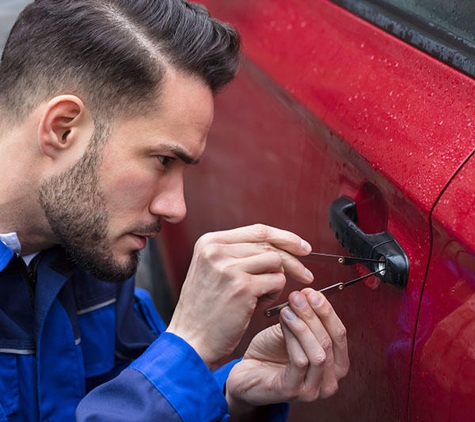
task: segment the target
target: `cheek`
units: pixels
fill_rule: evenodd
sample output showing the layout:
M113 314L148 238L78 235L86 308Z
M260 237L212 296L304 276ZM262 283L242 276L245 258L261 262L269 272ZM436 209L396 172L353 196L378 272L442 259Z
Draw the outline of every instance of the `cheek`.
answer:
M114 207L117 209L125 210L129 209L134 210L140 208L147 208L151 200L152 202L155 184L151 177L141 172L128 171L127 173L123 173L107 183L103 190L106 200L110 207Z

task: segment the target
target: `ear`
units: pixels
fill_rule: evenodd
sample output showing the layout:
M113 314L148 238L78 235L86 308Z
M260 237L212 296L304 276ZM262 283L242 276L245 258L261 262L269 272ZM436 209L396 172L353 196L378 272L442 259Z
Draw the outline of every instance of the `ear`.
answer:
M43 111L38 129L38 140L41 151L47 156L54 159L58 158L66 153L81 156L88 144L93 132L94 126L92 117L82 101L79 97L72 95L62 95L54 98L48 102Z

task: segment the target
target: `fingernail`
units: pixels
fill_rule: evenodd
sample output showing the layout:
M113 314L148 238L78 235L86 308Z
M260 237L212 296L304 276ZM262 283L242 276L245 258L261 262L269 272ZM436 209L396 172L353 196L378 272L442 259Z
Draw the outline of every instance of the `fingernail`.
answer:
M301 240L301 247L307 252L311 252L312 248L310 244L306 241L302 239Z
M323 296L321 293L315 292L313 292L308 295L308 297L310 302L312 306L317 307L319 307L323 302Z
M293 304L298 308L303 308L306 306L307 302L307 301L304 295L299 292L295 292L292 299Z
M314 280L314 276L312 272L306 268L305 269L305 273L304 275L307 280L312 281Z
M286 319L290 321L292 321L296 319L297 317L295 313L288 307L285 307L281 312L282 316Z

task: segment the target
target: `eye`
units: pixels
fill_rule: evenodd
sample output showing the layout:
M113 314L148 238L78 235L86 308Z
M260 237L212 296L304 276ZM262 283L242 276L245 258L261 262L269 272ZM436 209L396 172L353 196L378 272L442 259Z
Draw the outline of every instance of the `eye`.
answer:
M157 157L158 161L163 165L161 166L168 167L175 159L175 157L172 157L160 155L158 156Z

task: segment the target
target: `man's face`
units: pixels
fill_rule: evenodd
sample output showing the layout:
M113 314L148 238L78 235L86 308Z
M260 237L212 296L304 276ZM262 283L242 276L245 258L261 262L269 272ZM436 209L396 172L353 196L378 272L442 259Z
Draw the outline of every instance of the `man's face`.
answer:
M94 141L79 162L70 169L46 181L40 189L40 201L57 241L65 247L75 262L98 278L105 280L122 280L131 276L136 271L139 251L146 246L146 239L155 236L160 230L162 218L175 224L184 218L186 210L183 194L183 172L190 163L197 162L205 148L207 134L213 119L213 98L210 89L199 80L184 74L169 71L160 94L160 107L147 116L110 124L110 137L97 148ZM95 138L105 137L105 133L96 133Z

